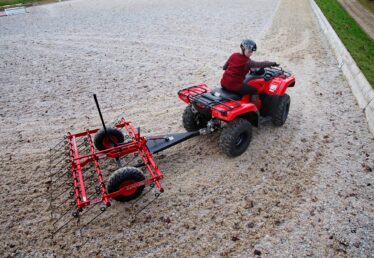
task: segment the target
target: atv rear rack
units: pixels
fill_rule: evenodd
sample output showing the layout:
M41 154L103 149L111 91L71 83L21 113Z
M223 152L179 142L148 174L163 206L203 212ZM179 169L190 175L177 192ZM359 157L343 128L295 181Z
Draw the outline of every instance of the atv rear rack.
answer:
M182 89L178 92L179 97L184 101L186 101L189 103L195 103L198 107L203 109L208 107L211 109L215 110L220 113L224 116L227 116L227 112L231 111L241 106L240 102L230 98L222 96L214 96L212 93L210 97L207 93L211 92L209 88L204 84L200 84L198 85L190 86L190 87ZM234 105L227 105L228 101L229 103Z

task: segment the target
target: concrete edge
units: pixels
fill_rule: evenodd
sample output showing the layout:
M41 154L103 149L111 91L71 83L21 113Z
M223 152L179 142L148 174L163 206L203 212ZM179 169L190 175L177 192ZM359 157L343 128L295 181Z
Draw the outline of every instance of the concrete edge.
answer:
M359 107L362 108L365 113L369 128L370 132L374 135L374 91L370 84L367 80L346 48L318 6L314 0L309 0L310 4L323 32L327 38L330 44L334 51L336 57L339 63L339 67L340 67L348 82L352 90L353 95L356 97Z

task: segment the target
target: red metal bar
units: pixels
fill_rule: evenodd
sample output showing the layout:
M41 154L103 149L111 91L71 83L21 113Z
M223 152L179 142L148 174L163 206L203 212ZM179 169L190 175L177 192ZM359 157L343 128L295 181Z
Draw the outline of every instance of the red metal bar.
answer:
M157 187L161 190L159 191L163 191L161 185L156 177L160 177L161 180L163 177L163 175L156 164L155 163L151 154L146 146L146 140L144 137L140 137L140 135L136 133L134 128L128 121L127 123L123 117L121 120L122 124L118 126L120 126L124 125L129 134L133 139L133 141L137 142L139 147L139 153L152 177Z
M103 196L103 200L106 204L110 201L109 200L106 196L106 192L105 185L104 185L102 176L99 164L97 160L98 159L94 157L93 160L96 172L98 176L100 187L101 185L101 189ZM90 134L88 132L87 136L89 145L90 145L90 150L93 155L95 154L95 150L92 139Z
M154 182L155 178L149 178L142 181L134 183L130 185L124 187L115 192L111 193L106 195L107 198L112 198L121 195L121 194L123 191L127 191L131 189L137 188L141 186L149 184ZM161 179L157 177L156 180Z
M80 206L80 195L78 186L78 182L75 165L73 147L72 149L71 135L72 134L68 133L67 138L69 149L70 159L70 163L72 171L73 183L75 196L76 202L76 207L79 208Z
M74 160L78 160L86 158L92 158L101 154L107 154L107 155L112 154L110 155L116 154L115 150L116 152L118 149L118 153L127 154L133 153L134 152L138 150L138 145L135 143L131 142L123 145L121 145L105 150L94 152L86 155L75 157ZM113 157L117 157L115 156L110 156ZM104 155L102 156L105 157Z
M76 160L75 159L76 171L78 175L80 189L81 191L82 201L86 203L87 199L85 188L84 181L80 164L80 159ZM77 147L76 138L75 136L72 136L72 140L74 151L74 157L78 157L79 156L79 152Z
M94 129L92 130L87 130L87 131L74 134L69 134L73 137L77 137L76 138L84 136L88 134L92 134L97 132L101 129Z

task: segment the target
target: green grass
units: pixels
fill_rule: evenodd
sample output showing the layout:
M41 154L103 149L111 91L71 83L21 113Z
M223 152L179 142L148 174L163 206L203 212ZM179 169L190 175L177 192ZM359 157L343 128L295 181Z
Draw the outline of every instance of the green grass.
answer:
M371 85L374 89L374 42L372 38L365 33L357 23L336 0L315 0L318 5L348 50Z
M24 4L38 2L43 2L39 0L0 0L0 7L7 5L20 4Z

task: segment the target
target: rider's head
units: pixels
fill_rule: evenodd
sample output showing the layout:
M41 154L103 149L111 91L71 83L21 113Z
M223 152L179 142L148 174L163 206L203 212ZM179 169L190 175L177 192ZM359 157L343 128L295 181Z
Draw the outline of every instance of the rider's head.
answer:
M257 46L255 42L253 40L249 39L244 39L241 43L240 47L242 51L242 54L248 56L246 57L250 57L251 56L253 52L257 50Z

